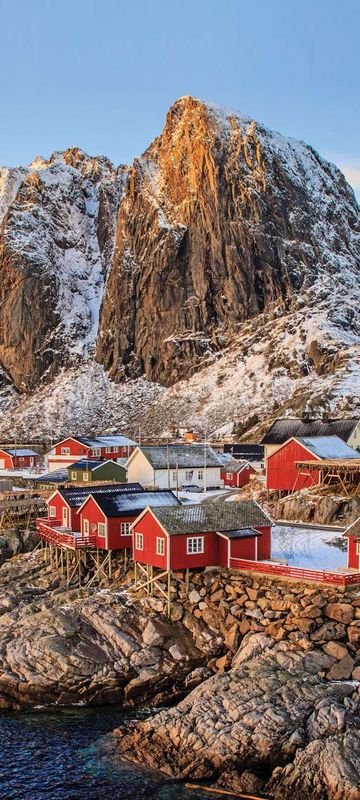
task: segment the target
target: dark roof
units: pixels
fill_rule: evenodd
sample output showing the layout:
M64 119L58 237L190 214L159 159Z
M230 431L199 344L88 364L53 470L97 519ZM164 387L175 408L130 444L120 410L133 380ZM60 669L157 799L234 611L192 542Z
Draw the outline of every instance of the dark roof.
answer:
M103 460L87 459L82 459L82 460L75 462L68 467L68 470L76 470L93 471L99 467L110 463L116 467L120 467L123 465L118 464L114 461L110 459Z
M360 418L336 419L326 421L321 419L316 419L308 421L290 417L288 418L280 418L273 423L262 440L262 444L281 444L293 437L307 437L326 436L337 435L346 442L354 430Z
M318 457L322 459L339 459L343 460L352 459L360 459L360 454L358 452L347 445L344 440L337 436L320 436L316 437L296 437L296 440Z
M86 486L59 488L59 492L66 501L70 507L79 507L88 495L107 495L115 492L118 494L128 494L141 493L144 491L142 486L138 483L116 484L110 483L97 486L92 485Z
M225 532L257 526L267 526L272 524L271 520L255 501L250 500L239 502L223 502L207 504L199 504L185 505L178 508L159 508L153 509L154 515L170 535L194 533L203 533L213 531Z
M32 476L26 479L32 481L35 483L64 483L68 480L68 476L67 469L58 470L40 475Z
M229 539L244 538L259 537L263 535L254 529L244 528L245 529L240 529L232 531L226 531L220 533L224 536Z
M235 444L224 444L224 453L229 453L233 454L236 458L241 459L248 461L262 461L264 458L264 444L248 444L239 443Z
M72 439L83 444L88 447L121 446L133 446L137 443L125 436L113 434L115 435L102 435L91 437L71 435L60 441L65 441L65 439Z
M209 445L197 444L178 444L180 445L158 446L144 446L140 448L143 453L154 469L165 469L169 466L170 469L181 468L203 468L206 462L206 467L220 467L221 463L215 452ZM205 446L206 448L206 458L205 455Z
M148 506L155 507L158 505L164 507L179 506L180 502L172 491L168 490L157 490L153 491L146 491L130 494L119 493L95 495L94 498L101 509L107 517L114 517L139 514Z

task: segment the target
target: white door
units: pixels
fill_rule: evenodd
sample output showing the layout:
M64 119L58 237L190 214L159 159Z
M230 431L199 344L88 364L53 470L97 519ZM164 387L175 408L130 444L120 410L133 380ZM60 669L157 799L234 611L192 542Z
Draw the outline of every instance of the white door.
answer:
M0 459L0 469L5 469L5 459Z
M62 509L62 521L63 527L67 527L68 523L68 514L67 509L68 508L64 507Z

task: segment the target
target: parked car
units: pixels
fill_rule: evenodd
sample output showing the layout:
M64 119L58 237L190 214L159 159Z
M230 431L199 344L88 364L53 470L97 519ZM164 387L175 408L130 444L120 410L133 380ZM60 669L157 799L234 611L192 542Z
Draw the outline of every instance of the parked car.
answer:
M180 487L180 491L186 492L190 492L199 493L203 492L203 490L200 486L191 484L185 484Z

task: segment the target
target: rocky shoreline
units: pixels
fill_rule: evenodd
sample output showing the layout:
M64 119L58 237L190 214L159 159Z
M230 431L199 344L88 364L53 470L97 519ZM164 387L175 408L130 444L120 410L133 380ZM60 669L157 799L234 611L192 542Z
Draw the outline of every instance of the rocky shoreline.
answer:
M41 552L16 556L0 568L0 709L15 710L43 705L153 704L154 715L124 731L115 731L119 754L179 779L206 780L244 791L262 791L276 799L360 800L360 592L262 579L230 572L191 572L188 592L183 572L174 576L171 622L165 618L165 602L161 598L133 595L131 569L123 578L120 564L115 570L115 584L92 590L66 589L58 574L42 562ZM156 713L156 706L167 706Z

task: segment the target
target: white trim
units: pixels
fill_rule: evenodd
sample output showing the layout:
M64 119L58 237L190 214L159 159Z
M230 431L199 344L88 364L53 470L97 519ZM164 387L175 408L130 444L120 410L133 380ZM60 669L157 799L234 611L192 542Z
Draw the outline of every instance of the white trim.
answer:
M135 532L135 550L140 551L138 552L143 552L144 548L144 534L141 532ZM141 547L139 546L140 544L141 542Z
M156 555L165 556L165 538L163 537L156 536ZM159 547L160 545L162 548L162 552L158 549Z
M47 506L53 498L57 495L59 495L59 496L64 503L66 504L69 509L71 509L70 505L68 504L66 500L61 493L61 490L57 489L53 491L53 494L46 500Z
M106 538L106 522L100 522L98 523L97 524L97 532L99 537L107 539ZM99 526L102 525L104 529L104 533L100 533Z
M51 505L48 506L49 510L49 518L51 518L56 519L56 506L52 505ZM51 512L54 511L54 513Z
M84 518L82 521L83 523L82 527L84 536L85 537L89 536L90 526L90 522L89 520Z
M186 555L193 555L204 554L205 550L205 538L202 534L200 535L187 535L186 542ZM197 549L194 551L190 551L189 548L190 541L195 542L193 541L197 541L196 548L198 548L198 542L201 542L201 549Z
M227 567L229 570L230 566L231 546L231 542L230 538L226 536L222 533L218 531L214 532L222 538L226 540L227 540Z
M120 524L120 536L130 536L131 534L131 523L129 522L123 522L123 520ZM123 532L122 530L123 526L127 526L128 528L128 532L124 533Z
M266 461L267 461L280 451L284 447L292 441L294 441L298 443L300 447L304 449L313 456L316 461L320 461L324 460L307 447L296 437L292 436L286 441L282 445L278 446L276 450L271 453L266 457ZM310 438L317 438L315 437L307 437ZM332 437L327 437L330 438Z

